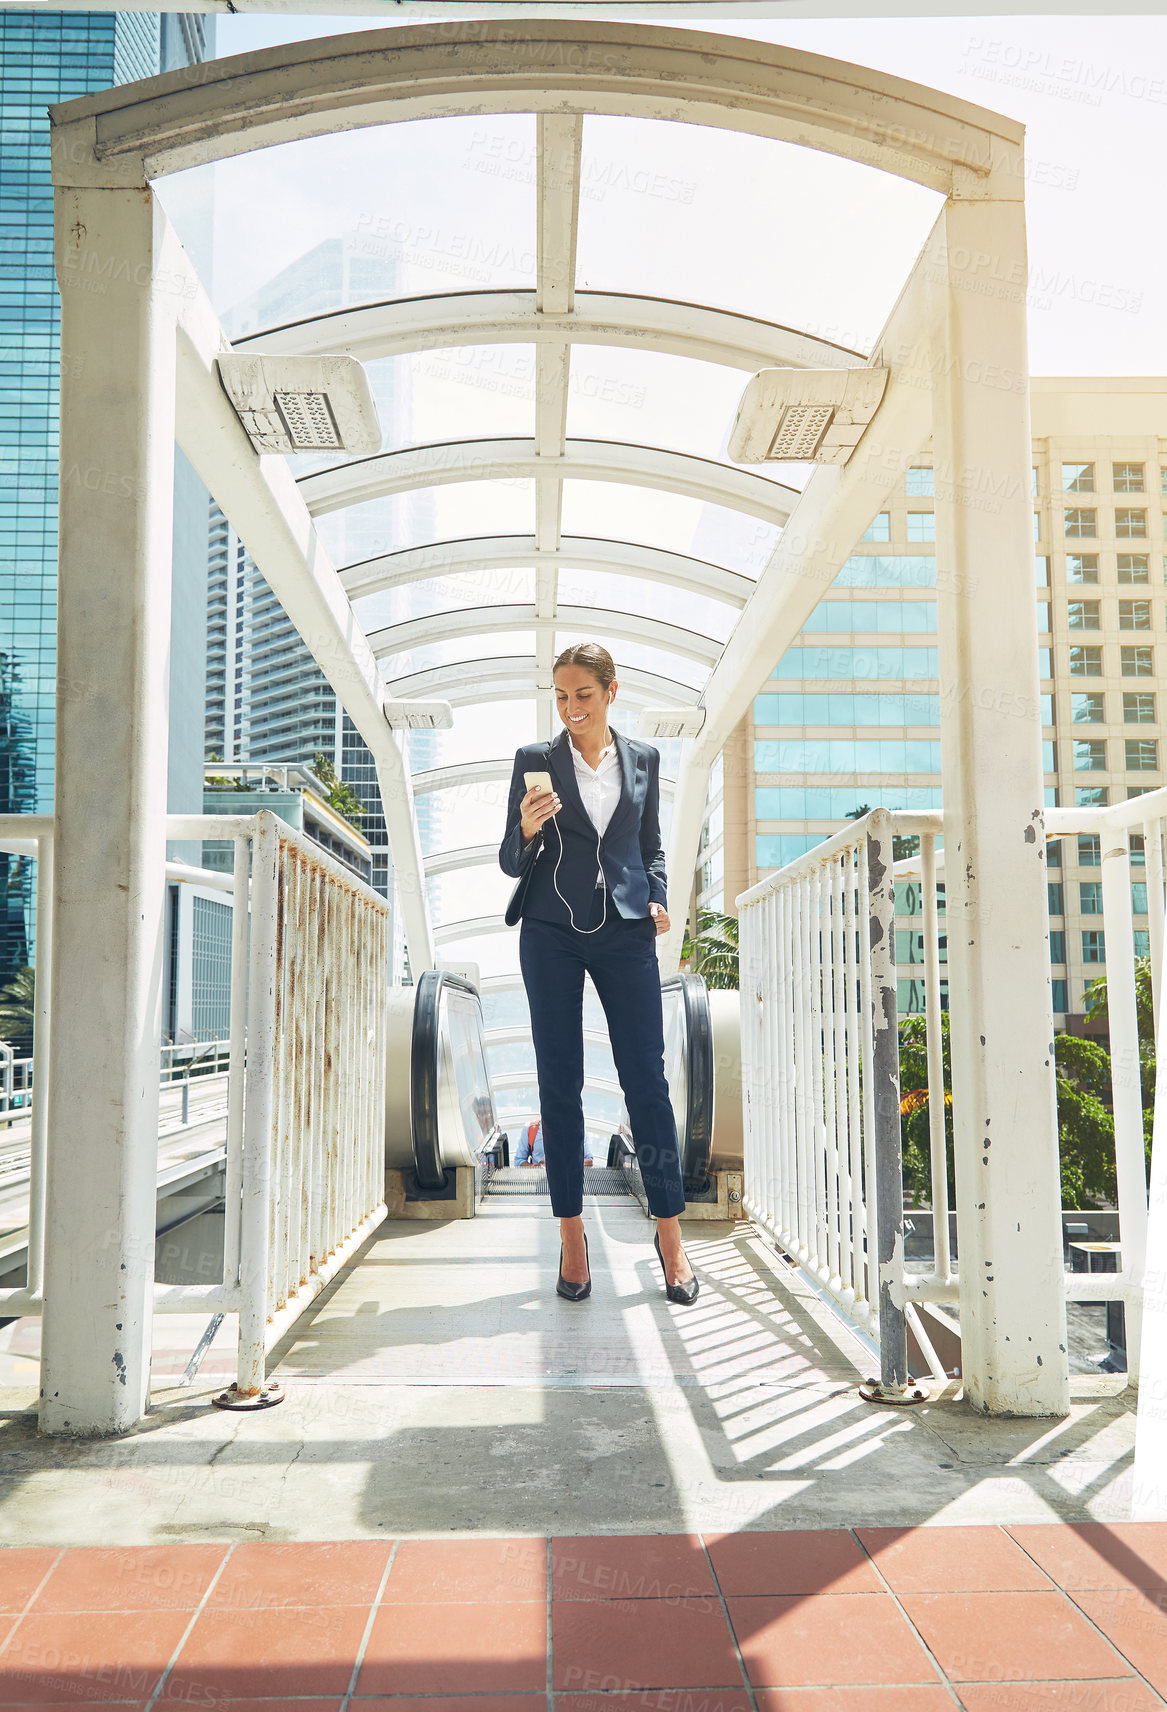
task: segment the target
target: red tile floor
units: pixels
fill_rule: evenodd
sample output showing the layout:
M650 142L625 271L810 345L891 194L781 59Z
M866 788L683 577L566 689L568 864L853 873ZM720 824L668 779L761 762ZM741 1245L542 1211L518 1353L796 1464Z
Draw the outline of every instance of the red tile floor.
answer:
M552 1697L556 1712L1037 1712L1138 1712L1167 1703L1167 1524L1055 1525L757 1532L705 1537L687 1535L365 1541L343 1544L179 1544L139 1548L8 1549L0 1552L0 1705L49 1712L90 1702L136 1709L214 1706L246 1712L283 1705L311 1712L541 1712Z

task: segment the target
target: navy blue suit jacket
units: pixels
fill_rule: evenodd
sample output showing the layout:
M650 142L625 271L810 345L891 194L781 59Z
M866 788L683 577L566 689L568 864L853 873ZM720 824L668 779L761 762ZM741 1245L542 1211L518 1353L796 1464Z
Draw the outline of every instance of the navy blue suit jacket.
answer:
M597 875L597 835L577 789L569 735L564 729L553 741L526 745L516 753L505 830L498 857L503 872L519 880L504 916L509 926L523 916L569 924L569 914L552 881L558 860L558 891L570 905L577 924L587 922L594 899ZM620 798L600 844L600 859L610 902L623 918L646 918L650 903L666 904L666 871L659 827L659 753L653 746L612 732L623 776ZM519 808L526 791L524 773L549 770L562 807L524 849Z

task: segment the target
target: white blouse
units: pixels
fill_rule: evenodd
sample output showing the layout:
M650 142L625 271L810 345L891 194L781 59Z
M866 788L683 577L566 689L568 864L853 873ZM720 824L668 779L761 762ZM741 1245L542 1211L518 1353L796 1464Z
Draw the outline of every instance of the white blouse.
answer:
M622 773L614 740L601 753L597 767L594 771L573 743L571 750L576 781L585 810L600 836L605 832L619 801L622 788Z

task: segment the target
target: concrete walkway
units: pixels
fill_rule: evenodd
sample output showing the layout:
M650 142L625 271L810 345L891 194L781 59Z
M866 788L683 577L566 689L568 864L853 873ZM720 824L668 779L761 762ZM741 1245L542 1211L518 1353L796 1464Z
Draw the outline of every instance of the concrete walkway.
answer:
M287 1402L263 1414L221 1414L208 1401L232 1374L230 1338L222 1334L191 1388L174 1383L203 1326L160 1319L155 1407L140 1431L116 1443L41 1441L34 1432L35 1322L21 1322L0 1332L0 1539L11 1545L150 1544L185 1541L323 1541L459 1535L707 1534L769 1529L1124 1519L1128 1516L1134 1409L1113 1378L1076 1379L1074 1413L1065 1422L985 1421L968 1412L954 1389L926 1406L902 1412L862 1403L854 1386L875 1364L871 1351L750 1226L690 1224L686 1240L704 1287L692 1308L667 1304L647 1222L633 1203L595 1200L587 1209L595 1287L588 1303L564 1304L553 1295L559 1241L553 1221L524 1205L488 1204L472 1222L386 1224L275 1352L270 1368L287 1387Z

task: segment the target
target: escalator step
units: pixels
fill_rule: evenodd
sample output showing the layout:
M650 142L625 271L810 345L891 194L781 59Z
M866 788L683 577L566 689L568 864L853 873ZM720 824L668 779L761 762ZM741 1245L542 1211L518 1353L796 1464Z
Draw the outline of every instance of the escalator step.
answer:
M522 1198L537 1197L548 1198L549 1194L545 1170L531 1167L509 1167L492 1172L485 1189L486 1198ZM584 1189L585 1197L606 1198L627 1196L630 1192L626 1174L618 1169L596 1165L585 1170Z

